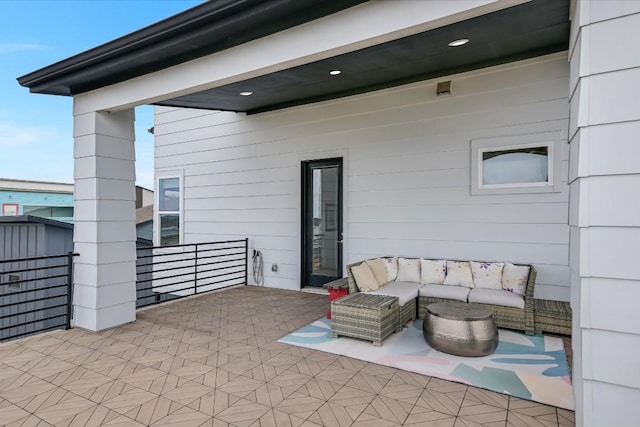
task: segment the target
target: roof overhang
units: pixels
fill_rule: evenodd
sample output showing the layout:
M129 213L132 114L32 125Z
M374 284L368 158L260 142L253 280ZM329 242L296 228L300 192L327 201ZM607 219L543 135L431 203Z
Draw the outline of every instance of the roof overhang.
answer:
M243 44L340 11L368 0L341 0L337 1L315 0L214 0L209 1L117 39L18 78L18 82L35 93L72 96L150 73Z
M568 48L570 26L569 17L569 0L534 0L383 43L287 69L156 102L156 105L256 113L352 95L562 51ZM219 0L206 3L117 40L20 78L19 82L33 92L72 95L104 87L230 48L338 12L364 2L356 0L329 2L322 0ZM448 46L449 41L468 38L470 43L457 47ZM333 70L340 70L341 74L333 76L328 73ZM252 92L251 96L241 96L240 92Z

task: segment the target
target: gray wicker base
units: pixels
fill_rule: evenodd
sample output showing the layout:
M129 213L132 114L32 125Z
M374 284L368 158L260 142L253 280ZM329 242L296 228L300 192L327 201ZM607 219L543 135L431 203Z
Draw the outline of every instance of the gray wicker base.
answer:
M397 297L393 297L355 293L333 301L331 307L332 321L331 325L332 337L344 336L372 341L374 346L381 346L383 340L393 333L401 330L399 319L400 311Z
M572 329L572 311L569 303L564 301L557 301L536 299L534 303L535 321L535 328L536 332L546 332L567 335L571 335Z
M407 302L402 306L400 308L400 325L402 326L410 320L416 319L416 299L414 298Z

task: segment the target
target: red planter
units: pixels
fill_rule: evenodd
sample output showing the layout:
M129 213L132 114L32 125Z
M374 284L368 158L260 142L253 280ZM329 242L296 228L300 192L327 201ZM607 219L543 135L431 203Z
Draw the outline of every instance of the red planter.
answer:
M332 301L347 295L349 293L347 289L328 289L329 297L330 301ZM327 319L331 319L331 313L330 311L327 315Z

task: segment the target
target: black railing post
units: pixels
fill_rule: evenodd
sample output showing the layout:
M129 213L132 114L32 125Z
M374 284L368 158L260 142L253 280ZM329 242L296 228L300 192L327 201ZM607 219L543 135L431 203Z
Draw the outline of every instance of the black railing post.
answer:
M194 265L194 295L197 294L197 285L198 275L197 277L198 269L198 244L195 244L195 248Z
M248 258L249 260L248 251L248 238L245 238L245 264L244 262L245 268L245 286L249 285L248 284Z
M73 285L73 266L74 252L68 252L67 257L67 312L65 329L71 329L72 307Z

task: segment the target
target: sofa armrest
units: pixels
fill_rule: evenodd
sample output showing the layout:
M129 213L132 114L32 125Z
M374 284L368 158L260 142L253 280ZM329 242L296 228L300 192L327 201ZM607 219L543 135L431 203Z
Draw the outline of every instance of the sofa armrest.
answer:
M329 289L338 289L347 290L348 288L348 280L345 276L344 278L340 278L324 284L322 288Z
M534 297L535 289L535 285L537 273L534 267L530 264L530 271L527 283L526 291L524 296L525 300L525 334L531 335L535 333L535 317L534 313L535 301Z

